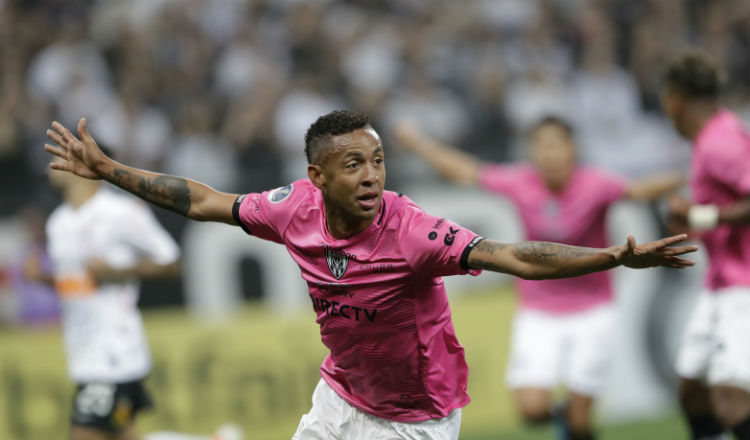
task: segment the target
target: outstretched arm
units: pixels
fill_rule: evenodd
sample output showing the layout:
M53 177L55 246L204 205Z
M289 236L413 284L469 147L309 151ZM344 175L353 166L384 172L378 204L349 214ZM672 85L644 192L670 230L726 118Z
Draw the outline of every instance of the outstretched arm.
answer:
M472 249L468 257L468 266L473 269L482 269L511 274L526 279L534 280L573 277L608 269L621 265L633 268L643 268L661 266L676 268L692 266L694 262L677 257L697 250L697 246L666 247L684 240L688 237L684 234L666 238L656 241L637 245L633 236L628 236L626 244L603 249L585 248L554 243L529 241L512 244L506 244L489 240L483 240Z
M52 129L47 129L47 135L56 145L45 144L45 150L62 159L50 164L52 169L70 172L85 178L96 179L103 179L156 205L196 220L205 221L217 221L236 225L232 212L232 207L238 195L220 192L202 183L189 179L136 169L119 163L108 157L100 150L95 141L87 131L85 118L81 118L78 125L78 138L59 122L53 122Z
M655 176L632 182L627 188L625 196L631 200L644 201L648 201L655 200L665 195L675 191L685 184L685 176L681 173L675 173L673 174L666 174Z
M714 228L720 224L743 225L750 224L750 197L746 197L733 203L721 206L708 204L704 205L696 204L692 204L683 197L676 195L671 198L669 202L669 222L671 227L675 230L692 230L696 231L709 230Z
M395 135L399 142L407 149L416 153L445 178L456 184L477 184L481 163L471 155L453 147L438 142L421 133L416 127L406 124L401 124L396 130Z

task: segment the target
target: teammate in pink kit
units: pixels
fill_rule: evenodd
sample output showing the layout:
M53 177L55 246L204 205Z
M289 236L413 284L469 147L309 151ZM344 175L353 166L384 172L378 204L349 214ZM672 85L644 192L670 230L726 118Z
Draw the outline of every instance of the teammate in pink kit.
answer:
M598 170L577 165L573 129L563 120L550 116L542 119L529 131L529 163L509 165L483 163L463 151L434 141L407 124L400 126L396 134L403 145L420 156L444 177L455 183L474 184L492 193L508 197L516 206L528 240L546 240L587 247L603 247L607 246L605 222L608 208L619 199L651 200L681 186L684 179L679 175L667 175L630 183ZM608 272L596 272L576 278L547 280L518 280L520 306L515 316L507 375L508 386L512 389L521 416L529 423L545 422L552 418L551 398L558 385L563 384L569 393L565 417L565 439L592 439L591 411L594 400L606 377L612 352L611 340L614 328L613 294Z
M687 325L676 367L681 378L680 399L694 439L719 437L725 430L731 430L738 439L750 439L750 288L750 134L736 115L718 105L720 70L705 54L694 52L683 55L671 64L666 72L662 98L663 107L679 133L694 143L690 184L693 203L677 198L670 204L672 223L697 232L705 247L710 262L704 287Z
M695 246L666 247L685 239L684 235L638 245L630 235L625 245L601 249L582 248L543 242L526 242L510 245L484 239L452 222L428 215L405 197L383 190L386 176L382 141L364 115L349 111L336 111L320 117L309 129L305 138L309 178L262 194L225 194L195 181L127 167L103 155L87 131L84 118L78 125L79 140L57 121L47 133L55 145L45 145L45 149L65 161L50 166L93 179L105 179L149 201L194 219L218 221L241 226L247 233L284 244L298 264L308 285L323 343L331 350L320 369L322 378L314 392L312 409L302 417L294 438L395 438L458 439L462 407L470 401L466 391L468 371L461 345L457 341L441 276L479 272L484 269L504 272L527 278L555 278L581 275L618 266L641 267L664 266L682 268L693 264L677 256L696 250Z

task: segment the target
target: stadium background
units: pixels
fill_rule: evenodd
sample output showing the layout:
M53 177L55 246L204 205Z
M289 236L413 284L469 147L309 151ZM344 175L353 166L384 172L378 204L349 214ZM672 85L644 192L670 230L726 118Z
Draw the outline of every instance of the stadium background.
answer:
M355 1L241 0L0 0L0 439L52 439L65 428L71 389L66 379L54 297L44 289L24 283L18 274L25 256L43 246L43 221L60 199L48 188L45 175L44 131L53 118L70 125L87 115L91 132L127 164L193 177L229 192L261 191L304 176L303 133L315 116L345 106L367 112L385 139L389 165L388 188L406 193L432 213L449 217L483 234L511 241L522 237L514 212L507 203L467 189L445 186L418 160L399 151L388 135L395 122L408 118L442 141L458 145L486 160L513 161L523 158L523 131L543 114L554 113L571 120L577 129L581 162L598 165L629 179L688 166L690 148L676 136L658 108L658 79L664 62L688 44L709 50L728 70L728 86L723 102L750 121L750 27L750 3L738 0L541 0L359 0ZM181 280L145 283L141 302L157 366L150 380L159 404L156 411L142 420L144 429L208 430L228 420L243 424L251 438L288 438L308 403L323 351L298 274L281 248L240 237L241 231L219 225L191 223L157 208L157 215L184 248L185 273ZM699 285L700 269L687 272L615 271L619 326L616 360L599 412L605 438L675 438L685 432L675 414L670 363L682 322ZM509 278L485 275L476 280L449 279L458 336L467 349L473 402L465 411L462 438L549 438L549 431L521 432L502 381L513 301ZM664 206L621 204L610 215L612 241L620 241L627 231L647 240L665 232L659 216Z

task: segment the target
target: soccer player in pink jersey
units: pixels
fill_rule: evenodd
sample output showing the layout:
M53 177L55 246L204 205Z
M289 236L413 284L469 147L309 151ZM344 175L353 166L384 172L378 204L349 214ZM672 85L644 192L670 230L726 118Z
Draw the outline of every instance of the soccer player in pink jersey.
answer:
M719 437L724 430L732 430L738 439L750 439L750 134L735 113L719 106L720 70L704 53L692 52L681 56L670 65L665 74L662 101L663 107L679 133L694 143L690 184L693 202L677 199L670 203L672 222L694 231L700 235L710 261L704 287L687 325L676 366L681 379L680 400L694 439Z
M420 156L444 177L455 183L477 185L490 192L508 197L516 206L528 240L549 240L577 246L606 247L606 216L608 208L619 199L651 200L678 188L684 180L681 175L666 175L629 183L602 171L577 165L573 128L561 118L549 116L540 120L530 131L528 144L530 163L507 165L483 163L461 150L439 143L405 123L395 132L402 145ZM591 411L596 395L605 380L611 355L614 320L613 295L608 272L597 272L573 279L535 280L519 279L520 306L515 316L506 380L513 390L517 407L525 421L535 424L552 420L551 397L559 384L564 385L569 393L565 416L565 439L592 439Z
M683 268L694 264L677 256L697 250L695 246L667 247L687 238L681 235L639 245L629 235L625 245L594 249L531 241L509 245L484 238L450 221L427 214L407 198L384 189L386 175L384 146L365 115L350 111L336 111L320 117L306 133L305 149L309 163L308 178L271 191L241 195L220 192L193 180L131 168L104 156L86 129L85 118L78 123L78 138L56 121L47 134L56 145L45 144L45 150L64 159L49 166L93 179L104 179L151 202L199 221L217 221L239 226L250 235L284 244L307 282L323 343L330 350L320 369L322 378L313 395L313 408L301 419L294 439L326 438L367 439L393 438L456 439L460 431L461 408L470 402L466 391L468 372L462 347L456 339L442 276L456 274L477 274L483 269L508 273L530 279L571 277L622 265L638 268L660 266Z

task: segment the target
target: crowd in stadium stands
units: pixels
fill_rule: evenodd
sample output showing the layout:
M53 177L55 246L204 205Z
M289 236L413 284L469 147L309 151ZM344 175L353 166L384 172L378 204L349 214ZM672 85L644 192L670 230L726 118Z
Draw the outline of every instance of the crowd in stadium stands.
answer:
M556 114L571 121L578 132L582 160L630 177L686 165L690 152L660 114L658 95L660 73L667 59L687 44L706 48L727 68L729 85L724 102L750 120L750 29L747 25L750 2L727 0L464 0L131 0L0 0L0 219L35 215L47 212L56 202L46 182L45 130L53 119L73 127L80 116L88 117L90 132L120 160L132 165L195 178L224 191L245 192L271 188L304 176L303 134L314 118L336 108L351 108L368 113L379 131L387 136L396 121L408 119L439 140L464 148L484 160L510 161L521 158L523 133L543 115ZM410 180L433 178L415 160L391 148L389 187L396 190Z

